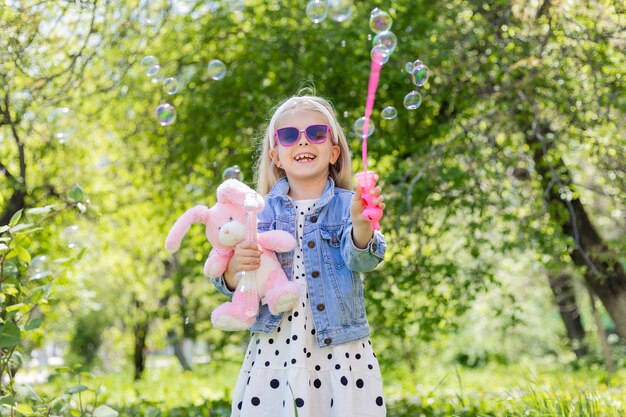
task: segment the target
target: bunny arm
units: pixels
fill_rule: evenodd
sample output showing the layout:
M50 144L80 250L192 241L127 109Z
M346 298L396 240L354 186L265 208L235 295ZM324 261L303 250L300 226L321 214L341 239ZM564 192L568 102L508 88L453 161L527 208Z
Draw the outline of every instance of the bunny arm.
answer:
M190 228L191 224L201 223L208 224L210 212L208 207L204 205L199 205L187 210L184 214L180 216L171 229L166 239L165 248L171 252L175 252L179 249L181 241Z
M224 273L233 254L233 250L222 250L214 248L209 255L205 263L204 268L204 274L209 277L212 278L221 276Z
M257 237L258 244L265 249L277 252L288 252L293 250L297 247L297 243L294 237L286 231L276 230L271 230L263 233L259 233Z

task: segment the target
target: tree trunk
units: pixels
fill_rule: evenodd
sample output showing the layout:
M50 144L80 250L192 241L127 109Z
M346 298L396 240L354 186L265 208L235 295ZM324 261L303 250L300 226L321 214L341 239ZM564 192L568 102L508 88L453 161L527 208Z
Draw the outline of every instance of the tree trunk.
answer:
M585 341L585 334L576 300L572 277L566 273L561 273L556 276L550 272L548 275L549 283L555 298L555 301L559 309L560 314L566 329L567 336L571 346L578 359L588 354L588 350Z
M174 348L174 353L179 362L184 370L188 371L192 370L190 362L186 356L183 347L183 339L178 338L174 331L168 331L168 338L170 342Z
M566 196L571 186L571 176L567 167L561 157L557 155L547 156L548 144L541 142L549 128L542 126L536 126L534 131L526 136L526 142L534 151L534 161L537 172L541 177L541 182L545 191L544 195L548 204L551 217L561 226L563 232L574 239L574 247L570 254L571 258L576 265L585 267L586 271L584 275L585 281L599 298L615 324L617 332L622 338L626 338L626 274L616 254L609 250L589 218L584 207L578 198ZM547 161L549 157L551 166Z
M614 374L616 371L615 364L612 357L610 349L606 332L603 326L598 312L596 306L595 295L589 287L588 285L587 288L590 298L590 304L592 309L592 313L596 327L598 332L598 336L600 340L600 344L603 357L605 361L609 374Z
M139 321L135 323L134 330L135 337L134 360L134 380L138 380L141 379L143 372L145 368L146 354L145 352L147 335L148 335L149 325L149 321Z

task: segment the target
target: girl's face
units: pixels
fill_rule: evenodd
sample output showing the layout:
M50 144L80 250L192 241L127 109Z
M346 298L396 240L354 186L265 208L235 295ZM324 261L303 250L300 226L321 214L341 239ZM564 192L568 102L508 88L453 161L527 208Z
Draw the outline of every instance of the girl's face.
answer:
M329 132L325 141L320 144L311 143L304 132L300 132L299 140L293 145L288 147L283 146L278 140L275 148L269 150L269 155L276 166L283 169L290 180L298 179L305 180L327 178L329 173L329 164L334 164L340 156L340 147L333 143L331 136L333 132ZM286 114L274 129L279 129L283 127L295 127L299 130L303 131L311 125L327 125L328 121L320 112L307 110L296 110Z

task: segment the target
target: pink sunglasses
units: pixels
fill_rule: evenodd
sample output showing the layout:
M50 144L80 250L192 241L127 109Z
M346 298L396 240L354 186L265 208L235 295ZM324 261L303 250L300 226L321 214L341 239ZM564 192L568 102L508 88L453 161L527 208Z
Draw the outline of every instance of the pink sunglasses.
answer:
M330 133L330 126L322 124L316 124L306 127L303 131L295 127L285 127L275 130L274 135L274 147L277 146L277 139L282 146L289 147L295 145L300 139L302 133L304 132L310 143L315 144L321 144L325 142Z

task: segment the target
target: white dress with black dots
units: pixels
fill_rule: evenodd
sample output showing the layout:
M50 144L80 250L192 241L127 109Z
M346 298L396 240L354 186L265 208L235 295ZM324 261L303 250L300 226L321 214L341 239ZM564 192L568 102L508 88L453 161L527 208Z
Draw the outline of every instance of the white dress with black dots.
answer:
M314 207L317 200L300 200L295 202L298 215L296 229L298 248L294 251L293 276L303 289L300 301L290 314L286 312L277 331L270 334L256 333L252 335L234 392L231 417L296 417L308 417L380 417L386 415L382 380L378 363L370 342L367 338L344 344L320 348L315 337L315 329L306 289L306 276L304 268L302 250L302 233L305 214Z

